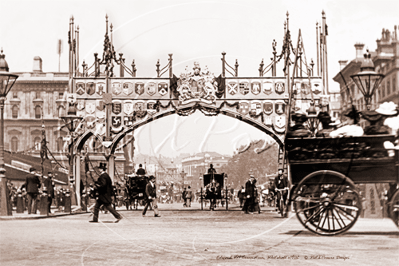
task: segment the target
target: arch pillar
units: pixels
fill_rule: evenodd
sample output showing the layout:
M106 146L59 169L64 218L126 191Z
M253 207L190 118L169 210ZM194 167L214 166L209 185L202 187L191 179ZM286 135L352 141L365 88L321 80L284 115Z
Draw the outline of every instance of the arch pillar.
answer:
M112 183L113 184L114 184L115 166L115 155L113 154L109 156L108 161L108 175L110 176Z
M75 195L76 193L77 205L79 209L81 206L81 200L80 189L81 182L80 184L81 178L81 159L80 154L77 154L75 157L75 177L76 185L75 183L76 188Z

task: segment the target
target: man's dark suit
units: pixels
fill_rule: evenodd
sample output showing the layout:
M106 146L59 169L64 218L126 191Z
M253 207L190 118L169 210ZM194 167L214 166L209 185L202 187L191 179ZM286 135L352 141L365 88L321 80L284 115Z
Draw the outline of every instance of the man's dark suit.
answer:
M153 183L152 184L151 181L146 185L146 191L147 201L143 211L142 215L145 215L148 208L151 204L153 211L154 209L154 215L157 216L159 215L158 210L156 192L156 186L155 182Z
M122 218L121 215L117 212L115 210L111 205L112 201L113 191L112 182L108 174L104 171L102 171L102 172L98 179L95 183L98 193L98 195L94 209L93 217L93 221L96 222L98 221L98 217L99 211L101 206L104 205L105 206L103 207L112 213L114 217L118 220Z
M246 200L244 204L243 211L246 213L248 213L248 211L253 211L255 196L255 181L254 179L252 183L250 179L246 182L245 189Z
M26 189L28 200L28 214L35 213L36 213L37 208L36 201L37 195L39 194L39 190L38 190L41 186L40 180L39 180L38 176L31 174L26 177L26 180L25 184L21 187L25 187Z
M52 200L54 197L54 187L52 179L48 178L45 178L43 182L43 186L46 187L48 196L48 212L51 213L51 208Z

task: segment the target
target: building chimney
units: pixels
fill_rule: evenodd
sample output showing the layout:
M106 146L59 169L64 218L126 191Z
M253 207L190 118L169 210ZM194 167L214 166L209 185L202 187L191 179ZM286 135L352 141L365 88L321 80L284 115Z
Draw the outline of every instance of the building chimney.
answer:
M338 61L340 66L340 70L342 70L347 64L348 60L340 60Z
M356 59L363 59L363 52L364 44L360 43L357 43L354 45L356 49Z
M35 56L34 58L33 65L33 72L36 73L41 73L42 71L42 60L39 56Z

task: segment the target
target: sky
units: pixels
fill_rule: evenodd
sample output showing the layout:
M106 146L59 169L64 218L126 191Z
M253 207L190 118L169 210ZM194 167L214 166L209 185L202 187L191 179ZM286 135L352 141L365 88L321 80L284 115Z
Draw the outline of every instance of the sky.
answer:
M79 49L80 65L84 59L87 64L92 65L95 51L101 55L105 28L105 15L114 28L113 41L117 53L123 53L128 65L135 59L138 77L152 77L156 75L155 66L159 58L162 67L168 63L168 54L173 53L173 71L176 75L183 72L187 65L191 69L194 61L198 61L202 67L207 66L217 77L221 72L221 53L226 51L226 58L229 65L234 65L237 58L239 65L239 76L258 76L259 63L264 59L266 66L272 56L272 40L276 40L278 53L281 52L284 24L287 11L289 15L289 25L294 46L300 29L304 40L306 58L316 60L316 22L321 23L322 10L326 13L328 32L327 46L328 52L329 88L336 91L339 85L331 79L339 72L338 60L352 60L356 56L354 44L360 42L373 52L376 48L376 39L381 38L381 29L386 28L392 31L395 25L399 25L398 13L399 1L395 0L362 1L352 0L288 0L274 1L264 0L254 1L248 0L182 1L162 0L131 1L64 1L60 0L36 1L0 0L0 45L3 49L11 72L32 71L34 57L39 56L43 59L43 72L58 72L59 58L57 51L57 43L60 38L64 44L60 60L61 71L68 71L68 34L69 20L72 15L80 33ZM160 154L171 157L183 153L194 153L208 150L230 155L241 145L247 145L251 140L270 139L266 134L246 124L225 116L207 117L197 112L188 117L169 116L150 123L136 131L136 146L139 151L146 154Z

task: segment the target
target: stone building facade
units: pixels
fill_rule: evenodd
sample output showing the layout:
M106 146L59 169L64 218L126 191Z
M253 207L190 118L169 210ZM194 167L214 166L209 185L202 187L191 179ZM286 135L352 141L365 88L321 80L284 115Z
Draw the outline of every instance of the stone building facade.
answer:
M382 30L381 38L376 40L377 48L375 51L370 51L371 57L375 67L375 71L385 76L376 92L373 95L371 103L371 109L376 109L381 103L391 101L399 105L399 45L397 33L397 26L394 26L394 30L392 32L387 29ZM348 63L348 60L339 60L340 72L332 79L340 84L340 98L342 111L350 107L352 98L353 103L359 111L367 109L366 108L364 97L352 80L350 76L360 72L360 67L364 59L363 55L365 45L361 43L355 44L356 53L356 57Z

